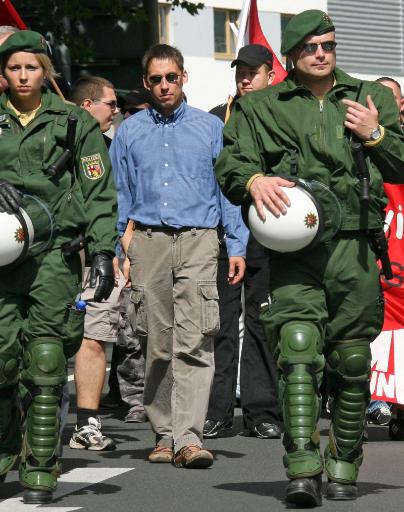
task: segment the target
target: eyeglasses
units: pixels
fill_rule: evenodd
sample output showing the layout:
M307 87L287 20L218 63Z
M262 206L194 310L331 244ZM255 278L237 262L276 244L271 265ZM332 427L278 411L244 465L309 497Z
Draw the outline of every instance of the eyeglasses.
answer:
M95 103L100 102L104 104L109 106L113 112L114 111L117 110L118 106L117 101L113 100L109 101L105 101L100 99L93 99L95 100L91 100Z
M321 46L324 52L331 52L336 48L337 44L337 42L333 41L324 41L326 42L316 43L306 43L299 46L300 50L301 49L308 54L314 54L317 52L318 46Z
M164 76L160 75L153 75L149 77L148 76L148 80L151 84L156 85L160 84L164 77L166 81L170 83L176 83L178 80L180 75L176 73L168 73L168 74Z

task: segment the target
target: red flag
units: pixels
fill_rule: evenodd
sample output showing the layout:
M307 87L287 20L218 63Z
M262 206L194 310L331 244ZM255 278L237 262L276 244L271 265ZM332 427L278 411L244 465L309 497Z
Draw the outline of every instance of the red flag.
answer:
M15 26L20 29L27 29L27 27L12 4L10 0L0 0L0 25L8 25Z
M262 31L258 15L257 4L256 0L251 0L250 4L249 21L248 19L249 26L248 30L249 44L259 44L268 48L273 55L273 68L275 75L272 85L283 81L287 75L286 71L277 57L273 51L266 38Z

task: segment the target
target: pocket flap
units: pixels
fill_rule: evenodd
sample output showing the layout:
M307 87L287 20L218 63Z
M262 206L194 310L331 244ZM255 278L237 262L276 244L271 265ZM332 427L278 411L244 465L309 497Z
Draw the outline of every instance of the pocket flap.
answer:
M210 300L218 300L219 298L216 282L211 282L213 283L199 283L200 290L205 299Z
M134 304L138 304L142 302L144 295L144 287L139 287L141 286L137 287L133 287L133 288L130 294L130 299Z

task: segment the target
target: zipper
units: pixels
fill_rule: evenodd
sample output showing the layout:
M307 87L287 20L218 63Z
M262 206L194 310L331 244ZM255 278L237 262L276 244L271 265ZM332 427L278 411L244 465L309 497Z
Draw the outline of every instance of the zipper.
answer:
M324 115L324 103L325 99L321 100L317 100L319 101L320 123L320 141L321 149L325 151L325 136Z

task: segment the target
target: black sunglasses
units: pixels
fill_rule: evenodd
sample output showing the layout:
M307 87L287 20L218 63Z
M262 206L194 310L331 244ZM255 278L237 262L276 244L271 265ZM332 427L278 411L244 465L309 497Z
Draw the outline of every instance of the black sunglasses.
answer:
M337 44L337 42L333 41L324 41L326 42L318 43L306 43L299 46L300 50L301 49L308 54L315 54L318 48L320 45L324 52L331 52L336 48Z
M177 82L180 75L176 73L168 73L168 74L164 76L160 75L153 75L149 77L148 76L148 80L151 84L155 85L160 84L160 83L164 77L166 81L170 83L174 83Z

